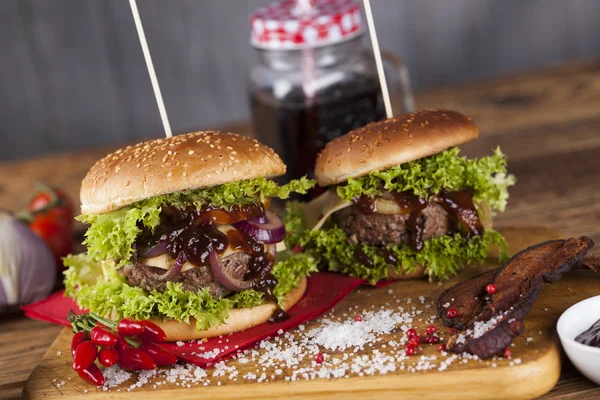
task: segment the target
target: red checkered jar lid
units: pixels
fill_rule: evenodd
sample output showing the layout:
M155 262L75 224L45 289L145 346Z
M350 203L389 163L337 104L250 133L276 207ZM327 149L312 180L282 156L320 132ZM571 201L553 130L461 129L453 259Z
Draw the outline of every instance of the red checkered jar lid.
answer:
M352 0L287 0L258 9L250 18L251 30L251 42L253 46L264 49L283 50L290 50L330 45L350 39L359 35L362 31L361 14L359 5Z

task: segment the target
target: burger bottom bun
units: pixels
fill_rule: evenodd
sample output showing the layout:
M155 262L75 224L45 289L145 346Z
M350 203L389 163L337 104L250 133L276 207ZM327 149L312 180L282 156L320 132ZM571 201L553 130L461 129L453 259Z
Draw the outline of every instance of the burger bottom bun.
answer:
M196 330L196 320L192 317L188 323L172 320L152 319L151 321L163 329L167 337L167 341L187 341L215 337L245 330L268 321L277 307L275 303L268 303L252 308L247 308L233 309L229 310L229 315L224 324L200 331ZM307 278L304 277L297 288L292 289L287 295L282 308L286 311L292 307L301 299L305 292L307 287Z
M388 270L388 275L387 280L393 281L394 280L402 280L417 279L421 278L425 276L425 267L418 265L415 270L409 273L405 273L401 268L399 272L395 267L390 267Z

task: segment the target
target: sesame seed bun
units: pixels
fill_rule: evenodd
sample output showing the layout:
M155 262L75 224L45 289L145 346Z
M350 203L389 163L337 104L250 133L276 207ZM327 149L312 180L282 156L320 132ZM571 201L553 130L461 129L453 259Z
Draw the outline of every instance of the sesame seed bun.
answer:
M220 336L248 329L268 321L277 307L275 303L268 303L252 308L231 309L227 320L223 324L200 331L196 330L195 319L191 317L189 324L172 320L153 319L152 321L161 327L165 332L167 336L167 341L182 341L195 340ZM282 309L286 311L293 307L303 296L307 287L307 278L304 277L297 288L292 289L287 295L284 303Z
M319 186L325 186L340 183L351 177L355 178L363 176L374 170L382 171L391 167L439 153L449 148L478 138L479 131L471 119L455 111L430 109L371 123L348 133L329 142L316 158L315 175Z
M273 150L254 139L235 134L209 131L197 132L144 142L118 150L98 161L90 170L82 182L80 196L82 214L102 214L153 196L206 187L242 180L260 177L271 178L285 174L286 166Z

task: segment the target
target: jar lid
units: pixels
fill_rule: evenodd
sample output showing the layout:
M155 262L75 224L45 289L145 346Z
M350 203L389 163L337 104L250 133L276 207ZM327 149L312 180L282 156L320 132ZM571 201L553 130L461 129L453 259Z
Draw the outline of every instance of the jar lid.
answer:
M357 36L362 32L360 6L352 0L287 0L258 9L250 18L251 30L251 44L256 47L265 49L290 50L324 46L341 42Z

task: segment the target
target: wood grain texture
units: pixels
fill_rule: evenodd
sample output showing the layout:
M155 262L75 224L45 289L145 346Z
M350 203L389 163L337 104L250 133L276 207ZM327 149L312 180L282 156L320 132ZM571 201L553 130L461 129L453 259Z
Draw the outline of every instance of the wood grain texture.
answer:
M360 377L352 375L345 379L319 379L288 382L284 380L293 371L285 370L267 383L248 382L244 379L231 380L226 377L211 377L211 384L206 387L181 388L173 384L163 384L152 390L153 379L145 386L130 393L125 390L136 380L124 383L110 392L112 398L126 398L134 394L155 398L193 399L200 395L214 399L274 399L283 397L331 399L336 398L358 399L366 396L397 397L416 399L438 399L441 393L446 398L477 399L525 399L537 397L549 391L560 378L560 353L555 331L556 320L565 309L576 302L598 293L599 276L586 271L572 274L554 285L546 286L526 320L526 331L514 341L513 360L519 358L522 363L509 366L510 360L495 360L496 368L489 362L472 360L466 363L453 363L444 371L432 370L414 373L400 369L386 374ZM104 398L108 393L90 387L78 380L71 368L71 358L68 350L72 335L69 329L63 329L25 385L24 393L27 399L92 398ZM432 285L424 280L412 281L400 281L380 289L364 287L352 293L333 309L331 319L342 318L355 303L364 309L390 308L390 302L409 310L412 304L405 299L424 296L426 303L436 300L441 292L454 283L496 266L490 264L467 270L460 276L442 285ZM551 230L522 228L503 231L513 252L543 240L553 239L558 234ZM385 355L388 351L385 345L389 340L398 339L398 332L386 335L372 348L356 351L355 356L367 355L376 350ZM248 373L256 373L257 365L229 359L226 366L235 366L241 377ZM426 356L437 355L437 346L424 346L422 354ZM317 327L322 323L318 320L305 324L307 330ZM427 325L414 319L413 325L420 331ZM51 381L57 378L68 382L59 388ZM421 315L425 319L436 310L432 308ZM327 351L328 356L333 357L342 351ZM398 300L393 301L390 293L398 293ZM438 322L438 332L445 332L445 328ZM312 360L299 365L308 366ZM265 349L257 349L262 354ZM83 389L90 390L85 395Z
M564 236L588 235L600 243L600 156L600 61L571 63L554 68L424 92L416 96L418 107L443 106L457 109L473 116L483 132L479 140L463 147L464 153L470 155L483 155L499 144L509 158L509 170L518 177L518 183L512 190L507 210L496 219L496 226L516 225L520 226L539 225L556 229ZM118 146L109 146L102 149L80 152L66 153L11 163L0 163L0 208L15 210L22 206L35 181L42 180L65 187L77 200L81 180L93 162ZM53 339L57 328L47 324L17 318L9 321L1 321L0 342L7 345L19 341L22 334L18 327L22 322L38 333L21 352L22 357L9 357L11 362L5 362L5 352L0 350L0 358L5 374L0 375L0 397L13 398L18 396L28 372L32 370L46 347ZM558 384L543 398L564 399L596 398L600 395L599 388L583 377L567 362ZM247 125L238 125L225 129L245 134L253 134ZM8 29L8 25L1 25L0 29ZM518 101L532 98L536 101ZM22 372L12 374L12 369ZM542 240L543 232L537 241Z
M20 398L24 383L32 371L39 363L58 333L61 331L61 327L43 322L27 319L17 315L0 319L2 330L0 334L0 399L7 399Z
M150 137L163 131L127 2L120 0L2 0L0 4L0 47L4 51L0 69L0 121L4 146L0 147L0 160L120 143ZM400 56L407 64L415 88L434 87L513 71L520 71L574 58L597 57L600 53L600 7L597 0L496 1L492 0L378 0L372 5L381 46ZM258 60L249 43L248 14L258 7L268 4L271 0L222 1L144 0L138 4L174 133L212 127L233 120L247 119L249 115L246 82L249 70Z

